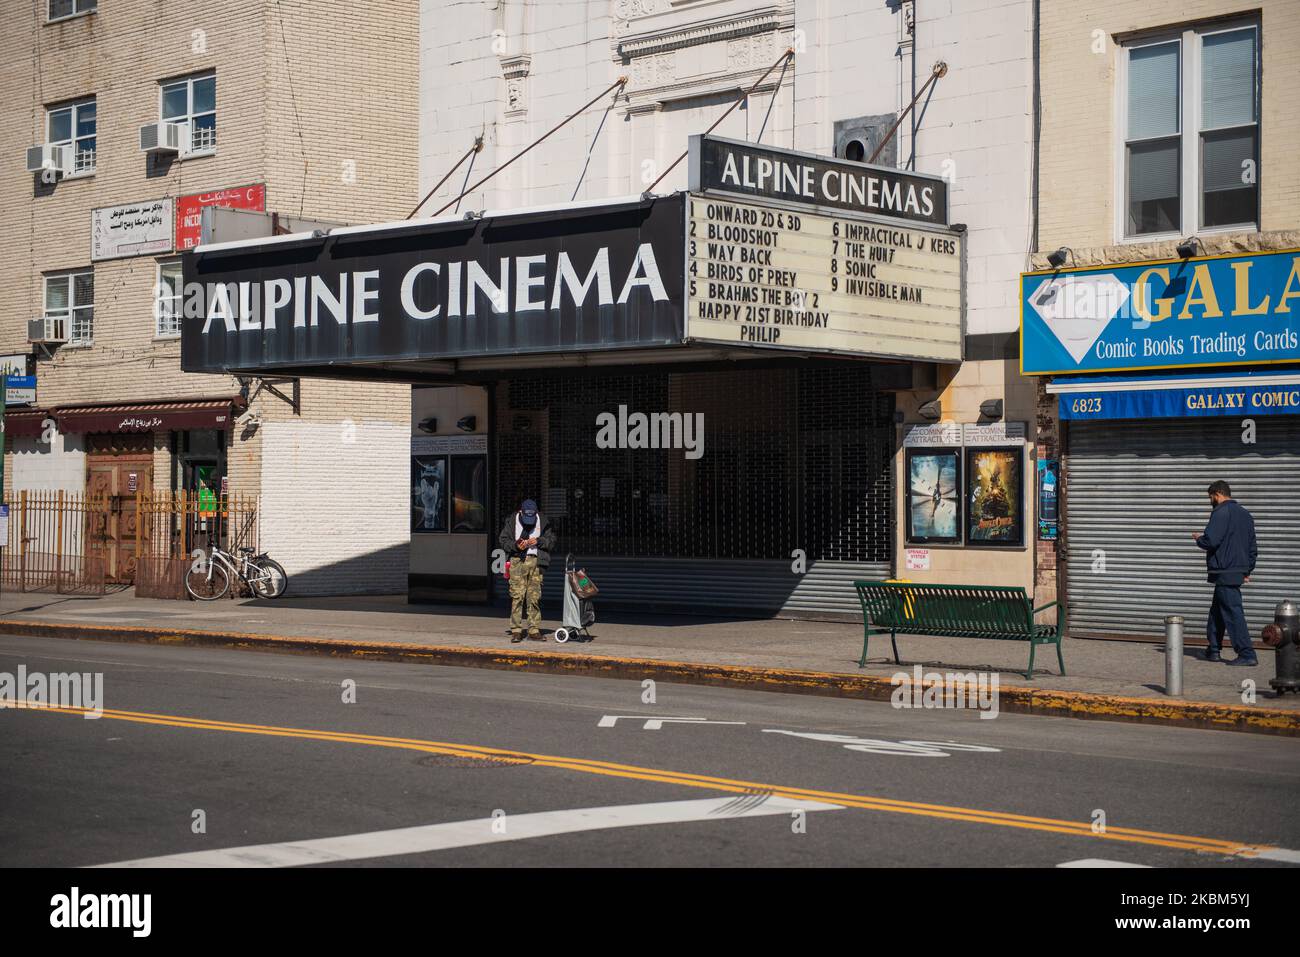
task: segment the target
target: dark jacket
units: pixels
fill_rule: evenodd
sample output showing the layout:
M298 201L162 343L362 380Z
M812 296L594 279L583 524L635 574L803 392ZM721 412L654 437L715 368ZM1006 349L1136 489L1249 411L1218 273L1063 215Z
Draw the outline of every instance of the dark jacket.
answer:
M556 536L552 526L539 511L533 534L537 534L537 560L540 567L548 567L550 562L550 553L556 543ZM508 515L499 535L498 543L510 560L522 560L524 554L516 546L515 525L519 515L517 511Z
M1254 570L1258 555L1253 518L1247 510L1234 500L1229 499L1214 507L1204 533L1197 540L1198 546L1205 550L1209 582L1227 585L1240 585Z

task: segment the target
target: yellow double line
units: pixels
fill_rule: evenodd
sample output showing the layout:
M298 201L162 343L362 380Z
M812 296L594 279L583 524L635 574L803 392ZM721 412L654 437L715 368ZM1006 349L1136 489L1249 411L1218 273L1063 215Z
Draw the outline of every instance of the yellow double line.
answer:
M1111 826L1096 831L1090 821L1074 821L778 785L620 764L612 762L538 754L480 746L407 738L260 725L189 717L104 709L101 718L164 726L303 739L401 749L491 761L527 764L578 772L738 793L763 793L794 800L806 800L871 810L1015 828L1233 856L1254 856L1270 847L1232 841ZM36 704L1 706L68 714L84 714L90 709Z

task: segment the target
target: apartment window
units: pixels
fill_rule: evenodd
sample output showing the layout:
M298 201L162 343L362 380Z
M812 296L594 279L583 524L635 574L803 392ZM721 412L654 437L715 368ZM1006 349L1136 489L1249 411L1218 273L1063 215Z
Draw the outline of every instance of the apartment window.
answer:
M76 15L95 11L97 7L97 0L48 0L47 18L51 21L62 19Z
M160 337L180 336L182 308L181 295L183 286L181 261L177 260L158 263L158 279L155 290L155 312L156 322L155 335Z
M1123 238L1179 236L1212 229L1255 228L1258 221L1259 70L1259 27L1239 24L1186 30L1137 41L1124 47L1121 107L1123 135L1122 178Z
M93 338L94 286L94 271L87 270L45 276L45 318L47 339L65 340L73 344L90 344Z
M71 147L73 174L89 174L94 172L96 165L96 154L97 111L96 100L92 99L53 108L47 110L47 124L46 141L50 144Z
M161 99L160 120L184 125L189 141L188 153L204 153L216 151L215 75L211 73L168 82L161 85Z

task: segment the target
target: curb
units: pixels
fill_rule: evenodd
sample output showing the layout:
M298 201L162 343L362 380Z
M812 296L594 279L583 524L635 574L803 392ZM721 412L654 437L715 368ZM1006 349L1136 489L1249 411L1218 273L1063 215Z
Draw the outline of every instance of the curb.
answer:
M73 624L0 619L0 635L215 647L283 653L327 655L332 657L639 680L650 678L666 682L888 702L897 690L891 679L873 675L860 675L565 653L345 640L232 632ZM1029 687L999 687L999 712L1165 725L1203 729L1300 736L1300 712L1240 705L1141 698L1083 692L1054 691Z

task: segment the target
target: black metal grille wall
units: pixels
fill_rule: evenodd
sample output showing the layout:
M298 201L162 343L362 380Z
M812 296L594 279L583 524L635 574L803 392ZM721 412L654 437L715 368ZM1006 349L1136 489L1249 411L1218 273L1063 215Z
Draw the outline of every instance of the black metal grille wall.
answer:
M894 439L892 395L873 390L870 365L846 364L836 366L676 373L656 372L523 378L497 384L495 454L497 528L524 497L536 498L560 535L559 556L572 551L597 575L595 556L637 560L633 566L604 561L606 576L627 577L622 593L630 603L671 605L671 594L683 588L730 590L707 601L708 606L758 607L764 610L854 610L851 577L887 575L892 548L891 473ZM620 405L632 412L703 413L703 455L691 460L682 449L597 448L598 415L618 413ZM794 550L802 549L812 573L802 580L791 572Z

